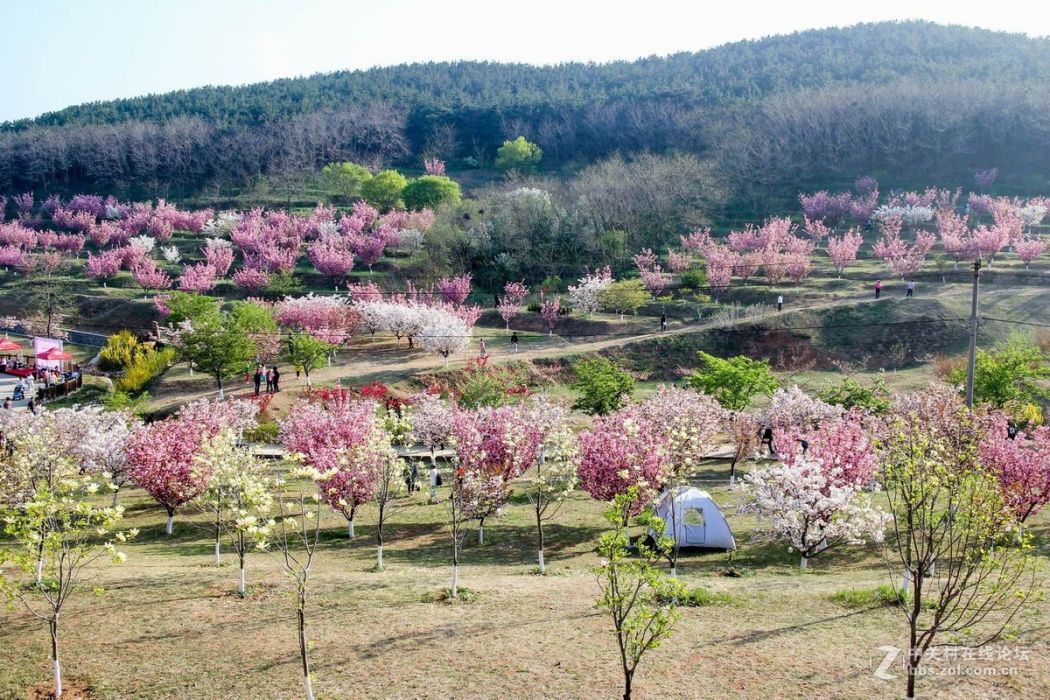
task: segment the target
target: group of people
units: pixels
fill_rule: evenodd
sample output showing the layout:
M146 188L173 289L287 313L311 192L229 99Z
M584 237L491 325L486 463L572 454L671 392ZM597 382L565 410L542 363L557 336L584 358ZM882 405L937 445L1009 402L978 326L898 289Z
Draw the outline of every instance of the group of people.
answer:
M916 283L914 279L907 281L905 298L913 298L916 288ZM877 279L874 285L875 299L880 299L883 287L882 279Z
M252 378L256 397L260 394L264 380L265 382L265 393L270 394L279 392L280 373L276 365L266 367L260 363L256 365Z

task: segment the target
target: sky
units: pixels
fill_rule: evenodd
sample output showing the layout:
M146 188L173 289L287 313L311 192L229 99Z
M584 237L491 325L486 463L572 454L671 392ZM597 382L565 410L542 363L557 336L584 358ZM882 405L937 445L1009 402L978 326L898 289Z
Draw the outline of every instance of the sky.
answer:
M1044 36L1050 35L1050 4L1011 0L994 2L895 0L868 2L699 0L367 0L0 0L0 121L33 116L73 104L216 84L240 84L346 69L360 69L410 62L468 59L547 64L571 61L603 62L703 49L729 42L803 30L885 20L920 19Z

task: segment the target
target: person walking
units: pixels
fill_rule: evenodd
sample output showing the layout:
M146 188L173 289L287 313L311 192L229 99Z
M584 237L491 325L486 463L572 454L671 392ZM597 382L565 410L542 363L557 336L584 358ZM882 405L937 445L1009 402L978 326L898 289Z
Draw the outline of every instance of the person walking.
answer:
M272 393L273 389L273 373L272 368L267 368L265 371L265 383L266 381L265 389L267 394Z
M881 279L880 279L875 282L874 288L875 292L875 299L879 299L881 296L882 287L883 287Z
M913 298L916 284L913 278L907 285L906 298Z
M261 384L263 375L262 366L257 364L253 375L254 389L254 393L257 398L260 393Z
M519 348L519 339L517 334L515 330L512 334L510 342L511 342L512 352L517 353Z
M479 341L479 357L483 359L487 356L485 340L482 337Z
M665 312L662 312L660 319L660 332L666 331L667 325L667 317Z
M441 483L441 478L436 463L432 461L429 473L430 497L430 502L437 502L437 488Z
M766 427L763 431L761 439L762 445L767 446L771 456L776 454L773 443L773 432L771 427Z
M12 399L12 397L8 397L4 399L3 408L8 410L12 408L13 404Z
M782 294L779 294L777 298L777 310L778 312L782 311L784 298Z
M277 366L272 366L272 386L274 394L279 392L279 384L280 374L279 370Z

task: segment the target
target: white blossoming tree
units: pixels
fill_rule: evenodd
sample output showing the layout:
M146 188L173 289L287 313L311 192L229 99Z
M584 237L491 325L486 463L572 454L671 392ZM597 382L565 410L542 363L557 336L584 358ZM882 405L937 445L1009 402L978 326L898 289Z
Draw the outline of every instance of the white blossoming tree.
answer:
M742 511L755 513L768 521L769 534L774 538L787 540L801 555L800 568L805 570L809 559L833 547L846 544L859 545L869 541L882 543L888 516L883 510L872 505L870 497L862 492L857 484L839 483L818 464L802 459L791 465L782 464L753 471L744 477L749 499L742 507Z
M583 276L577 285L568 287L569 298L571 305L585 315L589 315L598 311L602 305L600 298L601 293L612 284L613 279L610 267L607 266L601 269Z
M469 346L472 336L472 331L462 320L450 314L440 311L430 313L418 337L421 347L428 352L434 352L442 356L444 360L444 366L447 367L449 356L462 352Z
M208 514L215 526L215 553L217 566L221 564L220 542L223 533L231 538L234 551L238 557L240 597L246 597L246 556L252 549L265 549L272 521L269 517L273 502L265 467L258 458L236 444L236 434L231 430L226 430L204 444L192 463L207 476L208 488L194 501L201 510Z
M135 535L136 531L121 532L116 530L124 514L121 506L98 506L98 493L107 486L107 479L83 472L83 464L72 456L53 451L57 436L53 430L45 428L9 437L15 448L0 461L0 483L21 485L26 488L4 492L8 500L4 505L4 529L10 539L0 551L0 563L13 562L29 577L37 573L35 584L0 577L0 588L21 601L29 613L48 625L54 678L54 697L60 698L63 692L60 656L60 620L67 601L81 588L92 564L106 557L119 564L127 558L117 547Z

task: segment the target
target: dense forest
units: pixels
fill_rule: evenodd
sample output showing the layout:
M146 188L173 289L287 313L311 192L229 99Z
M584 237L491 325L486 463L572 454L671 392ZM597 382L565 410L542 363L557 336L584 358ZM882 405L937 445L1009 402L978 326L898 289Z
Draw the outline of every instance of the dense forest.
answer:
M573 170L617 154L687 152L707 163L713 183L735 201L760 211L764 202L790 197L800 188L844 185L861 173L872 173L888 185L921 182L966 186L977 168L999 166L1002 182L1022 191L1044 185L1043 165L1050 157L1050 105L1045 76L1050 74L1050 40L913 21L811 31L640 61L541 67L472 62L419 64L330 74L238 87L213 87L83 105L0 126L0 192L111 191L127 195L189 196L207 187L241 188L259 176L312 171L335 159L416 168L424 157L444 158L452 169L489 166L502 141L521 134L544 149L543 171Z

